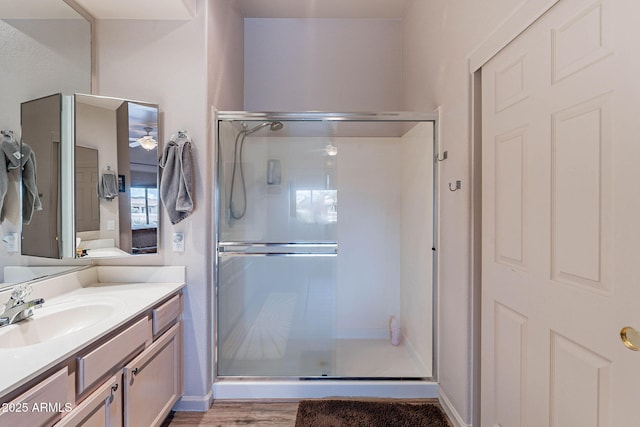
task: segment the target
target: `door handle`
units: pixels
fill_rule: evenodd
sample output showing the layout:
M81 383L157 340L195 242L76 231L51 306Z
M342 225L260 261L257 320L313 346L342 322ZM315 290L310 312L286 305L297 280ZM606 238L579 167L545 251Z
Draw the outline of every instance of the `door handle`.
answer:
M632 327L626 326L628 327L623 327L620 331L620 336L623 343L628 349L636 351L640 351L640 332Z

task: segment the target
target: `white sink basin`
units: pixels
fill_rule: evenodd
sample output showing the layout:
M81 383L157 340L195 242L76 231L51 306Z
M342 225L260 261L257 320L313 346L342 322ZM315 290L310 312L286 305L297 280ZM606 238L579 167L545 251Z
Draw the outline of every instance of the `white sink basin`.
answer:
M108 317L115 310L112 304L92 303L85 305L77 305L69 303L63 304L57 304L47 307L46 302L43 307L35 310L32 317L18 323L0 328L0 348L5 349L23 347L41 343L82 330Z

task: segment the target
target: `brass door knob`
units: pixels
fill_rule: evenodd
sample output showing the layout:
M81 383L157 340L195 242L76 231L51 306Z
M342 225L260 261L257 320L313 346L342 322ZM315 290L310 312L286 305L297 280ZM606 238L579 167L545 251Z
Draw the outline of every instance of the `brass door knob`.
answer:
M627 327L621 328L620 335L621 339L624 345L628 348L635 351L640 351L640 332L632 327Z

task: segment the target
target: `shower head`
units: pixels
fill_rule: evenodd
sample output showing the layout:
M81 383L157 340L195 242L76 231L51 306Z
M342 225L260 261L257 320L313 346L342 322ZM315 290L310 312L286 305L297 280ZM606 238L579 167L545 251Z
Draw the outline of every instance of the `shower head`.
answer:
M243 218L247 209L247 191L243 167L242 156L245 138L249 135L265 127L269 126L271 131L276 131L281 130L284 126L282 122L276 121L266 121L258 124L251 128L246 123L242 122L241 123L243 129L236 135L233 158L233 164L231 176L231 182L229 194L229 199L227 211L228 214L227 219L229 226L232 226L234 220L239 220ZM239 184L242 189L241 195L242 197L242 209L237 211L234 206L234 190L236 179L236 171L239 170ZM275 176L274 178L269 178L269 184L274 184L276 180ZM279 173L278 175L278 184L279 182Z
M282 129L284 125L282 124L284 123L277 121L273 121L275 122L264 122L259 124L252 128L248 129L244 131L246 135L249 135L259 130L264 127L269 126L271 131L277 131Z
M273 131L277 131L281 130L284 126L282 122L277 121L275 122L271 122L270 126L270 130Z

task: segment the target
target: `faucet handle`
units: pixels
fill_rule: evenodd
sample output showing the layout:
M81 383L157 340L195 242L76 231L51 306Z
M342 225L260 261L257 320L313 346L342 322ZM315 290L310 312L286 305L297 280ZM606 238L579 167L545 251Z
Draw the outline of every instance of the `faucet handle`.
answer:
M22 285L17 285L14 289L11 295L11 299L17 301L22 301L32 292L32 288L30 285L24 284Z

